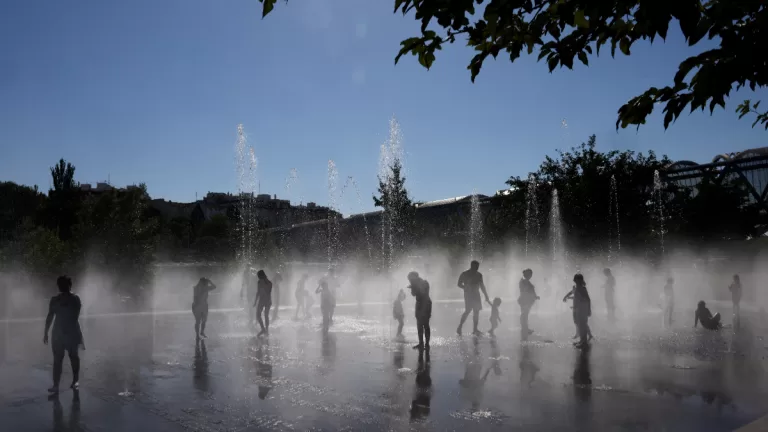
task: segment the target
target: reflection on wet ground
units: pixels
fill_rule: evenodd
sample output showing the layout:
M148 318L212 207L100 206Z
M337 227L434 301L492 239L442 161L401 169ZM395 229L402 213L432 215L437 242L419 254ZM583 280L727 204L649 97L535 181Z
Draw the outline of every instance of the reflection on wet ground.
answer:
M195 341L191 314L141 315L83 320L88 349L82 353L83 366L80 392L65 391L49 400L45 392L50 380L50 353L40 340L42 322L5 323L0 361L0 417L9 430L167 430L220 431L263 430L664 430L731 430L764 415L768 392L765 356L768 352L758 330L716 333L683 328L666 331L645 322L603 329L599 318L591 325L597 339L587 351L572 348L570 316L536 319L537 334L523 343L516 328L499 328L496 338L455 336L456 306L435 305L432 351L421 352L410 349L416 339L414 322L406 321L405 341L392 341L393 329L380 307L367 312L341 308L329 335L322 335L316 322L277 320L267 338L255 338L242 312L211 313L207 340Z

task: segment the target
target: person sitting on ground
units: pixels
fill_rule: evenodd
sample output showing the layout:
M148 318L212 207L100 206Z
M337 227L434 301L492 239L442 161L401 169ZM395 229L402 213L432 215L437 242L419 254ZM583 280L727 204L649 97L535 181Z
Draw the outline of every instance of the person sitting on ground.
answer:
M412 348L421 350L424 349L429 350L429 346L431 330L429 321L431 317L432 303L429 293L429 283L425 280L421 278L417 272L410 272L407 277L410 283L409 287L416 300L415 311L415 315L417 323L417 331L419 340L419 344Z
M700 322L705 329L712 330L719 330L722 326L720 322L721 317L719 313L717 313L713 316L710 311L706 306L706 303L703 301L699 301L697 309L695 313L695 321L694 328Z
M406 297L404 290L400 290L396 299L393 306L393 318L398 321L398 325L396 338L403 338L402 331L404 324L404 312L402 303Z
M491 328L488 333L492 336L495 336L494 332L498 325L501 321L499 314L499 308L502 302L500 298L498 297L493 299L490 318Z

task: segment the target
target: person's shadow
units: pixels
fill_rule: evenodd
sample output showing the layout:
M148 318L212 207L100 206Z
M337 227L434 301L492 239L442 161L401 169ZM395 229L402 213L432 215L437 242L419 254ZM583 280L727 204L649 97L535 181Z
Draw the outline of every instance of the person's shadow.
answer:
M209 392L209 365L205 340L197 339L195 349L193 383L195 388L202 392Z
M56 432L66 432L83 431L80 424L80 405L79 390L73 389L72 403L70 409L69 422L65 424L62 404L61 404L58 393L50 396L49 398L53 403L53 430Z
M255 355L257 362L257 376L259 377L258 392L258 398L264 400L272 388L272 379L273 369L269 343L269 339L265 339L259 342Z
M432 380L430 374L430 351L420 350L418 361L418 368L415 380L415 395L411 405L411 420L416 421L421 420L429 416L430 412L432 391Z
M572 379L574 384L575 392L577 399L587 403L590 400L592 387L590 360L591 348L587 344L584 348L580 349L577 358Z

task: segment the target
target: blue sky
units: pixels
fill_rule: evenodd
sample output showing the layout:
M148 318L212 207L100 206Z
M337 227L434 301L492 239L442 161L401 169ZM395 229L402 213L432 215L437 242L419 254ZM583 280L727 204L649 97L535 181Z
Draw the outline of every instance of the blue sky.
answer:
M537 167L545 155L577 144L596 133L600 149L654 150L673 158L708 162L715 154L765 146L766 132L738 119L733 109L741 99L765 97L767 92L733 94L726 110L685 115L665 132L656 113L643 128L615 131L617 107L650 86L668 85L680 61L692 52L675 30L666 42L636 45L631 57L591 59L590 66L550 73L531 56L513 64L502 58L488 62L473 85L466 67L473 53L461 44L445 48L430 71L423 70L411 56L394 65L400 39L417 34L418 22L392 13L392 0L294 0L279 3L268 19L260 19L260 4L254 0L85 0L79 1L3 0L0 9L0 179L49 188L49 169L61 156L77 165L76 180L92 183L108 179L116 186L145 182L152 196L187 202L210 191L236 191L235 154L236 126L242 122L259 160L260 191L285 197L285 183L292 167L298 171L299 181L289 197L327 204L327 159L334 159L342 179L353 175L360 185L364 209L371 209L381 142L387 137L388 120L395 114L402 127L406 155L407 183L415 199L426 201L477 192L489 194L503 187L509 175L524 175ZM360 211L361 207L351 193L340 201L345 213Z

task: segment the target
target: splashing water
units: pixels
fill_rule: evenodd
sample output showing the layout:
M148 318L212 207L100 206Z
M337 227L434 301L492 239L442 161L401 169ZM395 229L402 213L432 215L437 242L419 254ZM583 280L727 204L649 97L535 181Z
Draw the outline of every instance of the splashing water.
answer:
M612 174L610 183L609 210L608 218L609 226L609 264L620 259L621 244L619 206L617 188L617 182L614 174L613 176Z
M539 234L538 211L538 207L536 197L536 190L537 188L536 179L531 173L528 180L526 215L525 227L526 229L525 256L529 257L529 250L531 247L533 239Z
M339 237L338 217L336 212L338 212L338 172L334 160L328 160L328 193L329 201L328 228L328 270L332 268L334 263L337 258Z
M356 181L353 176L348 176L344 186L342 189L342 197L346 191L347 187L352 187L356 193L356 197L359 208L362 213L364 232L365 234L367 250L368 254L369 264L373 264L372 249L367 219L365 212L363 210L363 205L359 187Z
M248 146L247 139L243 125L239 124L237 127L237 139L235 147L236 159L235 161L238 179L238 183L237 187L240 211L237 226L237 230L240 237L240 245L238 253L238 257L241 262L249 262L252 258L252 228L253 220L252 215L253 211L253 192L256 187L257 161L253 148Z
M483 223L479 197L475 190L471 197L471 208L470 229L469 244L471 259L481 259L483 243Z
M553 189L551 200L550 217L550 224L549 228L550 232L550 239L552 244L551 248L552 252L552 259L553 263L563 263L564 259L564 251L562 222L560 212L559 197L557 189Z
M663 258L665 251L664 240L665 230L664 221L665 223L664 206L663 185L660 176L659 171L655 169L654 174L653 199L654 209L654 218L656 221L655 233L659 240L661 256Z
M404 173L403 154L403 138L399 124L394 116L389 120L389 133L387 141L381 145L378 175L380 182L384 184L384 191L388 197L394 195L389 192L394 191L395 179L392 174L395 166L400 166L402 175ZM398 235L403 227L403 218L401 206L394 202L385 202L382 225L382 267L391 270L398 252L397 246L402 246L404 241L403 237Z

